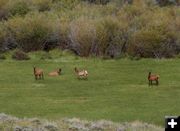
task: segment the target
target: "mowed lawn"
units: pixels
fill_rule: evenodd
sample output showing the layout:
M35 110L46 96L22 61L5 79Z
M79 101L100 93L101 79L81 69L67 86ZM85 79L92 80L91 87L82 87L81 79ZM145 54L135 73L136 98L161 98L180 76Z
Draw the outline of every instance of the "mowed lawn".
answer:
M76 117L84 119L92 120L105 119L120 122L128 122L137 120L163 126L164 124L164 117L167 115L180 115L180 59L159 60L147 59L143 59L138 61L125 59L115 60L105 60L89 58L90 59L80 58L62 58L50 60L37 60L37 59L26 61L5 60L0 62L0 112L5 113L19 117L36 117L52 119L58 119L67 117L69 118ZM160 74L160 85L158 86L149 87L147 79L148 71L154 72ZM75 75L73 70L75 66L81 68L85 68L89 71L89 76L88 80L78 80ZM45 73L45 79L36 81L33 75L33 65L44 69ZM62 67L62 75L54 78L48 77L47 73L59 67Z

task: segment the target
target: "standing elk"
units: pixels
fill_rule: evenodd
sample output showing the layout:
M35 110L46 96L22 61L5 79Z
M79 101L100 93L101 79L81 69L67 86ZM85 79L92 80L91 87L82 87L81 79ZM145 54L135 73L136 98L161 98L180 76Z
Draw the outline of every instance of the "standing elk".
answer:
M34 75L36 80L40 79L44 79L44 77L43 70L41 69L37 69L39 68L34 67Z
M155 81L157 86L159 83L159 75L151 74L151 72L149 72L148 77L149 82L149 86L152 85L153 85L153 81Z
M50 72L48 75L51 76L59 76L60 75L62 70L61 69L60 67L58 70Z
M82 78L87 79L88 75L88 74L87 70L79 70L75 67L74 69L76 74L79 80L80 79Z

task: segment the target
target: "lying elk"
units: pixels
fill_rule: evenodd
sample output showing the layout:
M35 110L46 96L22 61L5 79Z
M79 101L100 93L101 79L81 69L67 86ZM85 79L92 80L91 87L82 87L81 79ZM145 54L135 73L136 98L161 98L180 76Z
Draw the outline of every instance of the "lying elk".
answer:
M88 74L87 70L79 70L75 67L74 69L76 74L79 79L82 78L87 79L88 75Z
M44 79L43 70L41 69L37 69L39 68L34 67L34 75L36 80L39 79Z
M149 85L153 85L153 81L157 82L156 83L157 86L159 83L159 75L151 74L151 73L150 71L148 75Z
M58 69L58 70L50 72L48 75L51 76L59 76L61 73L61 68Z

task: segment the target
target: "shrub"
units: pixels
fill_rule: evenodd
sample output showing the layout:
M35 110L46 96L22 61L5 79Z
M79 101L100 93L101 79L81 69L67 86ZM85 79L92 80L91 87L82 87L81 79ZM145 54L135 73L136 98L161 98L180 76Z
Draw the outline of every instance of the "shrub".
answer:
M156 0L159 5L161 6L165 6L169 5L178 4L178 0Z
M38 11L42 12L45 11L49 11L51 8L52 0L32 0L33 5L38 9Z
M134 20L134 24L132 25L133 29L132 35L130 37L130 43L128 47L128 53L134 56L140 55L138 56L143 57L152 57L156 58L167 57L172 57L177 54L180 50L180 44L178 41L179 38L178 35L180 31L177 29L178 25L179 24L174 24L177 22L178 16L177 16L175 11L171 8L153 8L153 9L154 11L151 10L152 8L147 8L147 11ZM155 10L156 13L154 13Z
M5 60L7 58L2 54L0 54L0 60Z
M8 6L8 9L10 13L10 15L14 15L12 16L17 15L24 16L26 14L30 11L30 7L28 2L25 0L12 0L14 1L10 0L7 6Z
M0 23L0 52L3 51L4 51L3 45L4 46L3 44L6 36L6 32L4 26L4 24L2 23Z
M70 23L70 22L69 18L62 18L59 20L59 24L58 27L59 25L58 30L58 39L59 37L58 42L58 47L62 48L60 49L65 49L69 48L70 44L69 46L70 42L69 34L70 30L70 25L69 27Z
M52 6L52 10L60 11L61 12L66 14L67 16L68 12L69 11L76 7L80 2L80 0L53 0L52 3L53 3Z
M29 60L30 58L26 53L20 50L15 51L12 55L12 59L19 60Z
M127 47L128 37L128 32L129 34L128 28L128 24L125 22L119 22L115 17L111 17L110 16L96 20L82 18L72 22L70 27L70 33L71 47L76 53L76 54L84 56L93 55L106 55L112 57L116 57L125 53Z
M8 2L7 0L0 0L0 20L5 19L8 17L8 11L6 7L6 6Z
M58 131L58 125L57 127L56 123L52 123L48 122L44 124L44 128L48 130L49 131Z
M87 1L91 3L100 4L108 4L106 3L110 2L110 0L85 0L83 1Z
M77 54L83 56L88 56L90 54L91 50L91 48L96 41L96 34L95 29L93 25L93 22L89 20L83 19L84 18L80 19L79 19L71 23L70 30L70 35L69 35L71 42L71 49Z
M50 56L52 56L52 58L56 58L54 59L59 58L63 56L63 50L58 49L54 49L50 51L49 52Z
M96 28L97 26L97 42L99 47L100 53L100 54L105 55L107 55L113 57L120 55L126 51L126 49L128 38L127 36L128 34L127 24L122 22L119 22L118 19L117 19L113 17L108 17L104 19L102 19L98 22Z
M130 54L133 53L132 55L134 56L138 55L141 57L152 57L156 58L167 57L173 57L177 52L178 54L179 48L180 50L180 45L176 44L175 40L176 35L171 32L169 32L165 34L163 34L157 30L153 29L154 30L141 30L133 34L131 44L129 47L129 52Z
M24 51L28 52L29 51L33 51L40 50L44 49L44 46L47 40L52 33L53 35L54 28L52 28L57 26L54 26L53 21L49 20L45 14L40 14L34 13L36 14L29 14L24 17L26 18L18 17L14 17L7 22L6 21L6 26L11 32L15 38L18 44L18 48L23 50Z
M40 59L42 60L51 59L52 59L51 55L49 53L45 52L44 52L41 57Z

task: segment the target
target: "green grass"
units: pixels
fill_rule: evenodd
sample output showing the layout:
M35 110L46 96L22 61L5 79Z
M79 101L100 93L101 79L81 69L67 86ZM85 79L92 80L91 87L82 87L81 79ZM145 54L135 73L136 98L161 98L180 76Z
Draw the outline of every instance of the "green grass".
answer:
M92 120L104 119L121 122L128 122L137 120L163 126L164 124L164 115L180 115L180 59L166 59L162 60L144 59L138 61L134 61L126 59L114 60L88 59L68 56L70 57L62 57L50 60L45 60L33 59L29 61L16 61L8 59L0 62L0 112L2 112L20 117L38 117L52 119L57 119L67 117L75 117ZM148 87L147 76L149 70L160 75L160 85L158 86ZM78 80L74 74L73 69L75 67L85 68L89 71L89 76L88 80ZM35 80L33 75L32 68L34 65L44 69L45 73L45 80ZM48 72L57 68L62 67L62 76L52 78L47 76Z

